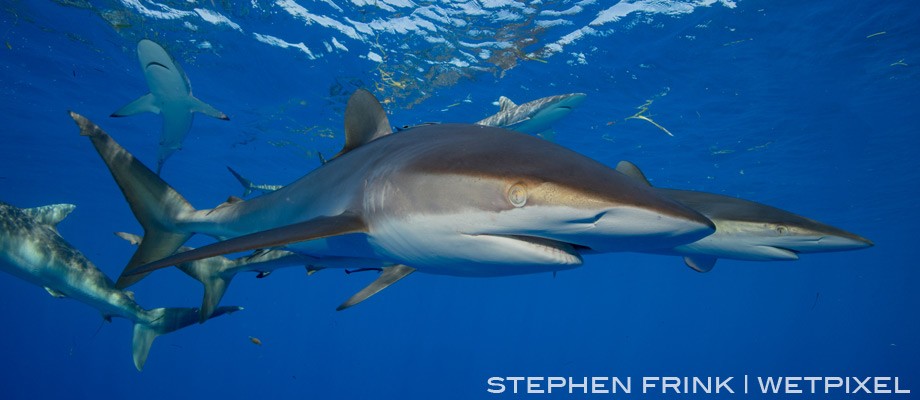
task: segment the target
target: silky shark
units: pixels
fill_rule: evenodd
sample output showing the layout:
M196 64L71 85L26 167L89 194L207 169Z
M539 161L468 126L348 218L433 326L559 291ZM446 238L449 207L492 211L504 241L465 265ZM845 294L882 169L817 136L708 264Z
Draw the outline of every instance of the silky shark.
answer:
M243 197L249 196L253 191L258 191L264 194L270 193L279 189L284 186L280 185L256 184L242 176L237 172L228 166L227 168L229 171L240 183L244 189Z
M279 248L320 258L339 257L411 266L421 272L459 276L501 276L563 270L581 266L583 252L638 251L674 247L695 241L715 231L710 220L607 166L565 148L537 138L499 128L468 124L426 125L391 135L389 122L378 100L366 90L359 90L350 98L345 113L346 144L339 156L279 190L246 201L234 200L209 210L196 210L177 192L127 152L100 128L79 114L71 113L84 136L88 136L120 187L145 232L145 238L119 278L118 287L127 287L155 269L203 258L261 248ZM171 255L194 233L207 234L223 240L188 252Z
M142 369L147 358L151 344L156 337L199 322L199 310L192 308L160 308L148 310L141 308L135 301L131 293L115 288L115 284L88 260L83 254L73 247L58 234L55 225L74 209L73 205L61 204L29 209L22 209L0 202L0 269L43 288L55 297L69 297L89 305L100 311L107 320L113 317L125 318L135 323L132 343L134 364L138 370ZM213 310L212 317L240 310L240 307L220 307Z
M309 275L321 269L354 267L356 262L350 259L332 258L321 259L283 250L261 250L246 256L235 259L217 256L177 264L177 268L202 284L205 289L199 316L202 322L212 316L234 277L241 272L257 272L259 278L265 277L280 268L305 266ZM361 302L413 272L413 268L400 265L378 266L383 271L376 280L340 305L336 310L343 310ZM142 243L143 238L138 235L117 231L116 235L135 245ZM179 251L190 251L194 248L182 246Z
M728 196L696 191L656 188L659 194L677 201L701 213L715 224L716 232L695 242L677 246L667 250L653 252L682 255L686 264L693 269L703 273L711 270L718 258L755 261L774 261L797 260L800 254L863 249L874 245L870 240L846 231L773 207L751 201ZM650 183L640 169L628 161L620 161L617 170L650 187Z
M123 117L145 112L150 112L161 115L163 121L162 130L158 153L157 174L159 174L166 159L181 148L182 142L190 129L195 111L218 119L230 120L224 113L198 99L192 95L190 82L181 68L159 44L143 38L138 44L137 50L140 63L149 87L150 92L113 113L111 117Z
M475 123L477 124L504 128L524 133L537 134L548 131L552 124L569 114L573 108L585 101L586 95L582 93L572 93L541 98L521 105L516 104L506 97L501 96L499 100L500 111L496 114Z

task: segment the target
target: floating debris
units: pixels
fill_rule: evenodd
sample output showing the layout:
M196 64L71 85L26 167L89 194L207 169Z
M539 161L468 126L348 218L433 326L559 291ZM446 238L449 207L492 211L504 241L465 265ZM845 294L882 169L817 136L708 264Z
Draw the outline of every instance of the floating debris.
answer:
M887 32L885 31L880 31L866 36L866 40L867 39L878 36L887 34Z
M262 345L262 341L258 338L251 336L249 336L249 340L254 344L260 346Z

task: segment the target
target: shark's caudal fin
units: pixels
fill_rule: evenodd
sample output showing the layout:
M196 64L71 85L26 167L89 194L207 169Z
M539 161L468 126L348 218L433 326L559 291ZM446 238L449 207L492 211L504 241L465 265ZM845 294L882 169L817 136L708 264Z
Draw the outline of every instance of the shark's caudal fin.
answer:
M240 174L228 166L227 168L232 175L237 179L244 188L244 192L242 196L245 197L251 194L253 190L253 183L249 180L240 175Z
M125 197L136 218L144 229L144 240L126 267L126 271L143 264L161 259L174 253L192 234L176 230L175 223L183 215L194 212L194 208L177 192L158 176L117 143L99 127L81 115L71 112L70 114L81 130L81 135L89 137L97 151L102 158ZM146 274L138 274L126 276L124 272L115 285L119 288L125 288L142 279Z
M194 308L159 308L147 311L147 319L135 323L132 343L133 357L136 368L141 371L146 361L153 341L156 337L185 327L199 322L199 310ZM214 317L242 310L243 307L229 306L217 308L212 317Z
M212 316L236 273L229 270L238 265L238 262L221 256L208 258L179 264L176 266L186 274L200 282L204 287L204 293L198 321L202 323ZM139 245L144 241L141 236L123 232L114 233L134 245ZM181 247L180 251L188 251L194 249L187 247Z

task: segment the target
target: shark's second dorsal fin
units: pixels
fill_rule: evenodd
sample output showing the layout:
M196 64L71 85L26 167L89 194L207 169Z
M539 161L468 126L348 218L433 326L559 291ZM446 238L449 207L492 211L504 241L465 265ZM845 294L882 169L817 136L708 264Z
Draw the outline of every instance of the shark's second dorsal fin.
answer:
M618 172L622 173L647 185L652 186L648 180L642 171L634 164L628 161L623 160L618 163L616 169Z
M349 99L345 113L345 144L343 148L336 156L337 157L376 139L391 133L391 128L385 112L378 100L369 91L359 88Z
M77 207L71 204L55 204L24 209L22 211L39 222L54 227L59 223Z
M500 96L499 103L500 111L506 111L511 108L516 107L518 105L508 98L504 96Z

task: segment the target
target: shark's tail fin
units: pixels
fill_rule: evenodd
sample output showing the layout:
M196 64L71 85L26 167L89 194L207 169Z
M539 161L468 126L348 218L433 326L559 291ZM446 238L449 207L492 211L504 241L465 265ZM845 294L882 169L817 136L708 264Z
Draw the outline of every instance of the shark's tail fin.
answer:
M242 197L245 197L251 194L253 190L253 183L249 180L245 178L228 166L227 168L230 172L240 183L243 186L244 190Z
M238 266L238 262L222 256L217 256L209 258L178 264L179 269L191 277L202 283L204 287L204 295L198 321L202 323L212 316L236 273L232 268ZM116 235L124 239L133 245L140 245L143 241L143 237L125 232L116 232ZM181 247L179 251L187 251L192 249L188 247Z
M199 309L194 308L159 308L147 311L147 318L135 323L132 343L134 364L138 370L142 370L148 356L153 340L158 336L180 329L198 322ZM230 306L217 308L212 317L214 317L242 310L242 307Z
M80 128L82 136L88 136L110 171L125 197L136 218L144 229L145 239L127 265L125 271L129 271L138 266L167 257L175 252L192 234L177 229L176 222L196 210L174 189L122 147L99 127L81 115L71 112L70 114ZM125 288L142 279L146 274L126 276L124 271L116 284L117 288Z
M222 256L216 256L210 258L183 263L176 266L188 275L202 283L204 287L204 294L199 315L199 322L203 323L214 314L231 281L235 275L235 271L229 270L237 264L234 261Z

